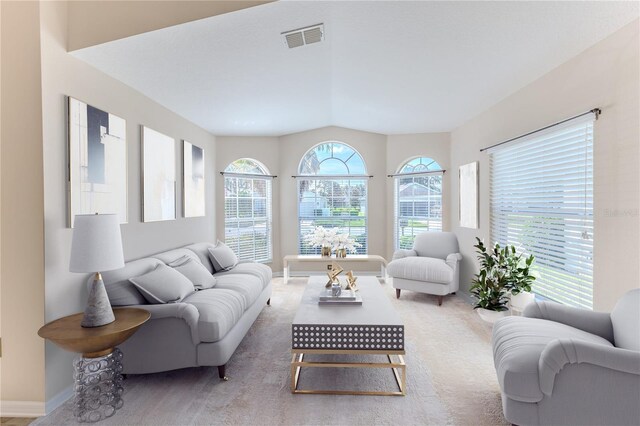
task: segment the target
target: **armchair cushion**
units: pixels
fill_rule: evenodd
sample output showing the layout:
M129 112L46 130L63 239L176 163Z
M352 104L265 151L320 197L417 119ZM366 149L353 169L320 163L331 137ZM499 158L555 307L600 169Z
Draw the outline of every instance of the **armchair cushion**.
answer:
M423 232L415 237L413 249L417 254L417 256L444 259L450 254L459 252L459 248L457 238L454 233L448 232Z
M520 317L508 317L495 322L493 330L493 339L494 362L502 392L511 399L522 402L540 402L544 396L541 387L539 369L540 356L549 343L557 339L580 339L588 344L612 347L612 343L601 337L567 325L556 322L532 318Z
M401 249L394 252L392 260L401 259L406 257L417 256L417 253L413 250L411 250Z
M424 257L404 257L406 258L396 259L389 263L388 270L389 275L396 278L400 278L412 280L446 284L450 283L454 277L454 271L443 259Z

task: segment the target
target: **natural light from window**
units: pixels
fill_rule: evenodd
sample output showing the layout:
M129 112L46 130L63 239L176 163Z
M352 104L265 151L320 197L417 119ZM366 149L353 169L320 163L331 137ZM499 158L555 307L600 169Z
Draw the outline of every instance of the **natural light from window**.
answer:
M348 145L338 142L326 142L316 146L307 152L301 160L297 179L298 189L298 242L300 254L320 254L320 247L312 247L303 238L318 226L326 228L337 228L339 233L347 234L362 246L357 247L357 254L367 254L367 188L368 178L365 164L360 154Z
M239 260L254 260L260 262L272 262L272 178L265 166L255 160L244 158L233 162L224 170L225 198L225 242L238 256Z
M395 217L394 224L395 249L412 249L415 237L420 233L432 231L442 231L442 181L443 173L440 165L433 159L426 157L418 157L408 161L401 166L395 176L394 207Z

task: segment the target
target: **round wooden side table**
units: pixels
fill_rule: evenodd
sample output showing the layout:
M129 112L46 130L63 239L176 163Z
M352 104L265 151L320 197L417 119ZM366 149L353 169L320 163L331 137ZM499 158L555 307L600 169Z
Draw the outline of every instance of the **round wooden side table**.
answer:
M122 396L122 352L116 347L136 332L138 328L150 318L150 313L144 309L132 308L113 308L115 321L100 327L85 328L80 325L84 313L80 313L61 318L44 325L37 333L41 337L50 340L59 347L72 352L83 354L74 360L75 397L74 414L79 422L95 422L111 416L123 405Z

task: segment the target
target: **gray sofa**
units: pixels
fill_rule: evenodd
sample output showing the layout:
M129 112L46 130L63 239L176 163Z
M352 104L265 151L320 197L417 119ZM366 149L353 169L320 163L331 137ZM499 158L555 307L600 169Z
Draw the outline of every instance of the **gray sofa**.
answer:
M610 314L572 308L549 302L534 302L525 309L522 317L505 317L494 324L492 340L495 366L502 391L502 404L505 417L510 423L523 425L640 425L640 288L624 294Z
M151 318L129 339L119 347L124 354L123 373L143 374L197 366L218 366L220 378L225 378L225 365L232 355L264 307L269 304L272 290L271 282L272 272L268 266L253 262L240 262L232 270L215 273L207 250L215 245L209 243L197 243L126 263L124 268L103 273L103 278L112 306L140 307L151 312ZM167 264L187 255L205 266L217 279L216 287L191 293L178 303L148 304L142 295L128 279L154 270L161 263Z

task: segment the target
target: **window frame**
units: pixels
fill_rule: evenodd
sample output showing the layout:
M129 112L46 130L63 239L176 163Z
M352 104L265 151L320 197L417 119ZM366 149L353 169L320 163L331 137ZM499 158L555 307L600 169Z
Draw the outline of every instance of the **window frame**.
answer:
M225 241L236 253L240 260L253 260L260 263L273 263L273 176L270 175L268 169L260 162L252 158L240 158L231 162L225 169L223 173L224 197L224 227ZM239 239L237 244L229 242L227 238L227 230L232 228L228 226L230 222L235 223L238 230L241 223L245 223L252 222L251 229L254 236L256 232L256 222L265 222L265 227L264 234L267 242L264 250L264 257L257 257L256 254L263 252L256 249L255 238L253 239L252 256L245 256L246 250L241 250L241 244ZM227 179L234 179L237 186L241 178L251 181L251 197L239 197L238 190L232 199L236 201L235 216L228 219L227 214L228 197L227 192ZM245 217L240 217L240 198L251 199L251 218ZM234 165L241 161L250 162L256 167L252 172L244 172L240 170L234 170ZM265 216L255 217L255 202L262 199L265 201ZM265 197L256 197L254 189L255 181L263 181L265 186Z
M429 226L427 230L415 234L412 226L412 233L411 246L412 246L416 236L423 232L441 232L443 228L444 209L443 200L444 171L437 161L430 157L424 156L416 156L410 158L402 163L395 175L393 175L394 181L393 197L394 217L393 239L394 243L394 250L405 249L411 249L411 247L401 245L400 239L402 236L400 227L401 219L414 220L427 220L430 224L431 220L424 216L415 215L415 201L413 204L413 216L402 216L400 213L403 207L401 204L400 193L400 182L404 179L412 178L412 183L416 183L414 178L429 177L436 175L440 177L440 218L439 222L440 226L432 228ZM415 172L416 166L427 164L420 170ZM426 211L431 211L430 201L429 199ZM420 160L417 165L410 165L416 160Z
M595 133L593 117L588 116L567 121L562 124L523 138L498 148L490 149L489 167L490 239L492 243L513 244L526 255L532 254L537 257L532 270L540 276L534 281L532 291L543 298L570 306L593 309L594 225L594 147ZM496 170L496 161L508 162L509 156L514 157L506 168ZM526 229L529 221L533 234L527 236ZM523 197L522 192L526 194L538 193L537 198L531 196ZM529 181L527 176L538 175L538 179ZM510 198L502 194L508 191L515 195ZM534 162L529 165L528 161L533 158ZM569 178L572 173L577 177ZM545 155L552 159L545 160Z
M365 193L364 200L364 243L357 249L359 254L367 254L369 247L369 222L368 218L369 210L369 185L366 164L361 154L354 148L348 144L340 141L331 140L319 143L307 150L302 156L298 166L298 176L296 176L297 204L297 245L299 254L320 254L320 247L315 248L311 253L307 252L303 252L303 240L304 236L302 226L302 219L309 220L314 222L318 219L322 219L324 216L301 216L301 207L303 196L301 192L301 186L303 181L319 181L340 182L356 180L357 181L362 181ZM331 159L335 159L343 162L349 174L311 174L303 170L304 163L310 153L319 147L327 144L332 144L343 145L354 152L349 158L350 159L355 156L359 158L362 164L363 174L349 173L350 169L344 160L334 157L332 152ZM345 221L349 218L359 218L362 216L325 216L328 218L338 218L345 217ZM350 224L346 229L351 230ZM344 228L344 226L338 226L338 228ZM319 163L326 161L326 158ZM313 225L314 228L320 225Z

